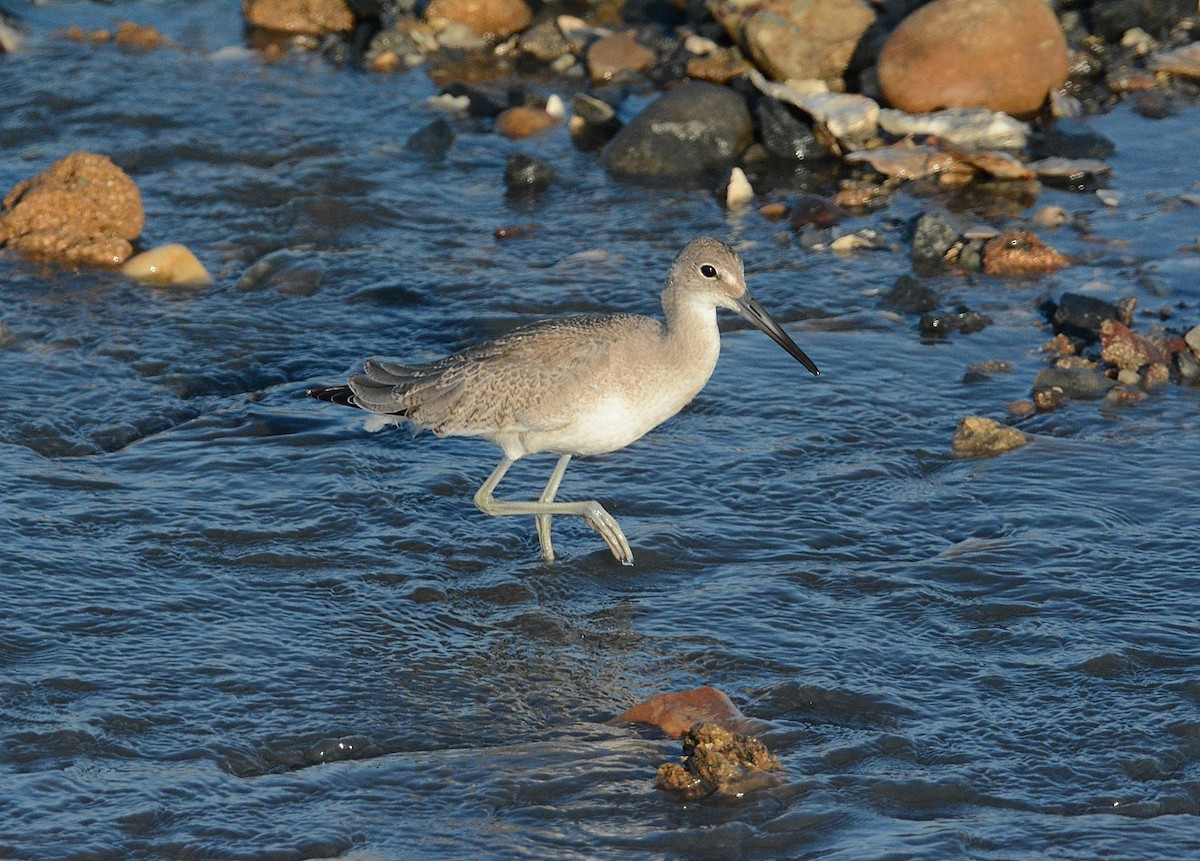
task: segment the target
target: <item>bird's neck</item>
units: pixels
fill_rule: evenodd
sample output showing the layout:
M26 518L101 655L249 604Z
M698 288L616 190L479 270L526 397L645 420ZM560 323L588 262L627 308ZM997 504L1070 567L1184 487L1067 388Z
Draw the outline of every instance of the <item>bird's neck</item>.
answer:
M672 290L669 284L661 297L666 320L666 339L668 350L677 354L694 354L697 361L713 366L719 353L720 339L715 307L709 302L699 301L695 295Z

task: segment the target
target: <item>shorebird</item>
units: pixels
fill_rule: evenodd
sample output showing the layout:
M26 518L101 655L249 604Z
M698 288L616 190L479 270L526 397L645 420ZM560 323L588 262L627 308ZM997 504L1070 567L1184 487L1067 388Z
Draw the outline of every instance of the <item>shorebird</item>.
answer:
M716 308L732 309L764 332L814 375L821 373L815 364L747 290L742 259L730 246L708 237L691 241L674 259L661 297L665 320L630 314L587 315L541 321L427 364L395 364L371 358L345 385L309 389L306 394L320 400L355 407L444 436L477 436L496 444L504 456L473 498L478 510L493 516L533 515L544 560L554 560L550 521L554 515L579 515L602 536L615 558L627 566L634 560L630 546L617 521L596 501L556 502L555 497L572 456L608 453L629 445L678 412L698 394L712 375L721 348ZM521 458L544 451L560 455L540 498L532 501L500 501L492 494L514 463Z

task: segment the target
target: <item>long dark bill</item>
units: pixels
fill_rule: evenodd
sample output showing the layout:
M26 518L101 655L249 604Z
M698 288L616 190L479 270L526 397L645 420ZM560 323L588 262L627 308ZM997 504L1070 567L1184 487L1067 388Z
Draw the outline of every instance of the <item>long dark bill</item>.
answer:
M819 375L820 371L816 365L782 328L779 324L747 291L735 299L739 314L770 337L814 375Z

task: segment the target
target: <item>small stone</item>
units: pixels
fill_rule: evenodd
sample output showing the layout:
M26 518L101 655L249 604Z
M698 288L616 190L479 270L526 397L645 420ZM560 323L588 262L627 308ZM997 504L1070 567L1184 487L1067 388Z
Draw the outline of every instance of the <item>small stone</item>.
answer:
M1063 225L1071 221L1071 214L1064 208L1059 206L1047 205L1038 209L1034 216L1034 222L1039 226L1046 229L1054 229Z
M1019 429L1001 424L993 419L976 416L967 416L960 421L952 439L952 449L960 455L973 456L1001 454L1023 446L1028 442L1027 436Z
M443 158L455 140L455 135L449 123L441 118L437 118L411 135L406 142L406 149L420 154L429 158Z
M621 121L617 118L615 110L611 105L593 96L581 93L575 95L572 100L574 114L567 123L573 141L577 148L586 152L599 150L611 140L622 127Z
M777 202L762 205L758 210L759 214L769 221L776 222L788 216L788 210L787 205Z
M1200 357L1200 325L1191 328L1184 336L1185 343L1193 353Z
M1058 387L1048 387L1034 390L1032 396L1035 409L1042 412L1047 412L1059 409L1067 399L1064 390Z
M1089 342L1097 340L1100 334L1103 321L1107 319L1122 319L1121 310L1115 305L1095 297L1079 294L1067 293L1062 295L1058 303L1049 307L1051 322L1060 333Z
M330 33L348 31L354 28L354 15L343 0L243 0L243 14L247 23L252 27L296 35L322 36Z
M819 143L812 129L810 120L801 117L799 109L765 95L759 98L755 110L762 144L771 154L787 161L806 162L830 157L829 151Z
M847 213L843 209L824 197L813 194L807 194L801 196L793 202L789 214L789 224L792 229L798 231L810 225L820 228L827 228L836 224L846 217Z
M546 20L530 28L521 34L517 48L523 53L541 62L550 63L570 53L571 45L563 35L556 22L552 20Z
M1145 365L1153 363L1164 364L1167 358L1158 347L1148 339L1130 330L1127 326L1115 319L1105 319L1101 325L1100 332L1102 349L1101 358L1120 369L1125 370L1137 371Z
M1063 397L1079 400L1094 400L1102 397L1117 383L1098 371L1083 367L1067 368L1047 368L1037 374L1033 383L1034 399L1038 403L1038 392L1057 389ZM1039 409L1043 408L1039 402Z
M991 318L979 312L960 306L956 311L938 314L927 313L920 318L918 326L923 335L934 337L940 337L955 332L970 334L980 331L992 324Z
M122 273L138 281L155 286L201 286L211 284L213 279L202 264L186 246L179 244L166 244L131 257L121 268Z
M553 180L555 173L552 167L523 154L515 153L508 157L504 173L504 179L507 194L511 197L535 196L545 191Z
M1159 54L1152 57L1147 65L1153 70L1200 80L1200 42L1194 42L1189 45Z
M999 149L1018 150L1025 146L1030 136L1030 125L1004 113L981 108L952 108L928 113L913 114L891 109L880 110L879 126L892 135L899 137L910 134L931 135L954 146L975 150Z
M1028 416L1035 412L1037 408L1032 400L1020 400L1008 404L1007 408L1010 413L1016 417L1020 418Z
M994 277L1012 277L1047 273L1070 265L1071 261L1034 235L1020 231L1009 231L991 240L984 246L983 261L985 272Z
M1181 385L1192 386L1200 382L1200 359L1190 351L1185 350L1175 353L1175 362Z
M941 268L946 265L946 255L960 239L960 231L944 216L936 212L925 212L917 218L914 224L911 255L915 267L920 269Z
M154 27L140 25L129 21L118 23L115 35L115 40L117 44L149 51L162 46L166 40Z
M690 800L711 795L738 795L755 788L773 783L775 774L783 770L781 764L759 740L710 724L698 724L683 734L683 764L665 764L658 769L655 783L659 788L679 793Z
M697 723L713 723L727 727L740 725L748 719L723 692L709 685L684 691L659 694L634 706L615 719L612 723L642 723L658 727L667 737L680 738Z
M743 170L739 167L733 167L726 189L726 208L735 209L744 207L753 199L754 191Z
M879 297L879 307L904 313L923 314L936 308L939 302L938 293L910 275L901 275L891 289Z
M1043 0L934 0L906 17L892 33L880 52L877 68L880 88L892 107L915 114L952 107L983 107L1020 116L1035 113L1045 102L1050 91L1061 86L1067 79L1069 56L1066 40L1055 14Z
M500 41L526 29L532 21L532 14L528 5L522 0L430 0L425 12L425 19L431 22L445 20L465 24L477 36L493 41Z
M530 106L516 106L507 109L497 116L494 123L494 132L511 139L522 139L530 137L557 124L557 120L543 109Z
M372 57L369 62L368 66L371 71L382 73L389 73L398 71L403 67L403 63L399 55L390 50L383 50Z
M586 59L592 85L602 85L644 73L653 67L656 57L655 52L638 42L634 30L624 30L605 36L592 43L587 50Z
M720 84L726 83L748 72L753 67L736 48L719 48L718 50L687 58L685 70L688 77Z
M1117 379L1118 383L1123 385L1138 386L1141 382L1141 375L1135 370L1123 369L1118 372Z

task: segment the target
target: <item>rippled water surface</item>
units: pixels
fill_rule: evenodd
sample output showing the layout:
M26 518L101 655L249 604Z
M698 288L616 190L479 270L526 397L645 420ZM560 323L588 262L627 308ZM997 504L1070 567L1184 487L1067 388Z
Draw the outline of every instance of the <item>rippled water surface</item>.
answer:
M150 290L106 272L69 273L0 253L0 543L0 858L237 858L1195 858L1200 851L1200 484L1197 391L1172 386L1126 409L1081 402L1023 423L1033 443L1000 459L953 459L948 440L963 414L1003 415L1041 365L1039 299L1079 288L1108 299L1136 294L1143 309L1175 308L1174 325L1200 323L1200 255L1180 250L1200 236L1200 210L1173 199L1197 183L1200 111L1151 122L1122 107L1093 124L1117 143L1114 210L1089 196L1047 191L1040 199L1089 216L1090 235L1064 229L1047 237L1081 264L1051 276L1010 282L949 274L932 285L996 320L982 333L923 343L911 320L877 311L877 293L911 268L898 226L932 202L906 194L860 223L894 237L895 250L846 256L802 251L759 215L727 216L708 193L618 187L561 132L518 145L465 126L442 161L407 152L405 139L435 116L423 101L438 90L422 72L373 77L302 58L269 65L243 50L237 2L18 5L33 34L25 52L0 58L0 191L77 149L107 153L139 183L148 212L143 244L187 243L217 277L207 290ZM766 338L732 322L713 382L685 412L624 452L573 463L562 494L603 500L625 526L637 566L623 569L582 523L555 521L560 563L542 565L529 519L486 519L469 500L499 456L487 443L363 430L361 416L302 397L305 387L337 381L372 353L426 360L541 316L615 308L655 313L659 280L677 249L704 233L740 246L756 296L784 322L825 373L813 379ZM786 782L743 798L682 804L652 788L654 766L678 755L678 743L604 723L642 697L707 684L724 689L749 714L774 724L764 738L785 763ZM179 45L147 55L55 38L55 26L110 27L126 16L158 26ZM506 200L501 177L507 153L521 150L555 165L557 183L536 203ZM543 455L517 465L508 493L536 493L554 460ZM968 364L1007 359L1016 370L965 384ZM537 222L530 239L496 242L496 227Z

